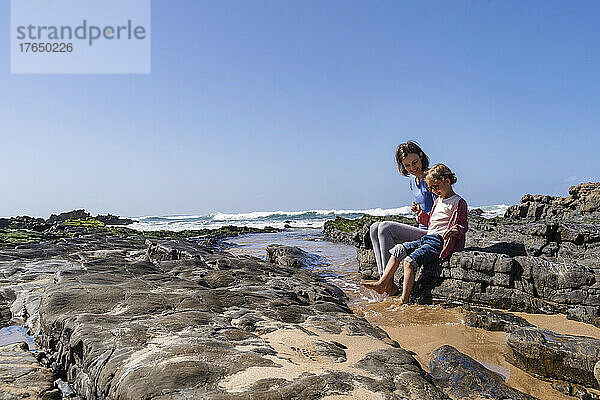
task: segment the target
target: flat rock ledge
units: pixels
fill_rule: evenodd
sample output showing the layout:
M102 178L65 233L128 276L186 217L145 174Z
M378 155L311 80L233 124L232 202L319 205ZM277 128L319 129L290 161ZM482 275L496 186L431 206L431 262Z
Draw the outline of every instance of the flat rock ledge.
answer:
M430 381L414 357L389 338L385 332L352 313L337 290L309 271L265 262L253 257L233 255L208 249L182 240L131 240L122 238L90 236L64 240L57 244L40 244L0 250L0 286L5 289L13 320L20 320L32 330L43 355L40 360L54 372L54 377L68 382L77 394L87 399L173 399L192 398L215 399L318 399L333 396L367 399L448 399L446 395Z

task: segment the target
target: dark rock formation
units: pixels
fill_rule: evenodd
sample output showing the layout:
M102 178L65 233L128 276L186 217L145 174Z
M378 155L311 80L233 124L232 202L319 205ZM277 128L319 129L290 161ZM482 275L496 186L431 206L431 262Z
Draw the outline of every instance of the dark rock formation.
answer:
M83 209L78 209L80 210L75 210L61 213L57 215L53 214L48 218L47 223L52 224L59 222L63 222L72 219L86 219L91 218L91 215Z
M304 268L311 269L320 264L324 264L325 260L317 255L308 253L297 247L287 246L275 244L271 244L266 247L267 255L266 260L272 263L294 268Z
M484 212L483 210L479 208L474 208L476 209L472 209L468 210L468 216L471 217L483 217L481 216L485 213Z
M585 217L598 218L600 215L600 182L594 183L586 183L570 187L568 197L560 197L544 195L534 195L528 194L522 197L521 204L509 207L505 213L505 217L510 219L535 221L542 220L575 219Z
M413 293L414 299L419 302L428 303L435 301L477 305L518 311L567 314L569 318L596 324L600 323L600 220L568 219L566 211L560 220L517 221L507 218L486 219L474 216L470 217L465 250L454 254L448 259L427 265L417 271L417 278ZM354 232L354 243L362 277L366 279L374 279L378 277L368 226L365 225ZM571 199L562 203L570 204L569 209L586 212L595 210L598 191L598 184L585 184L571 188ZM402 268L398 269L396 278L401 286Z
M0 218L0 229L26 229L36 231L42 231L49 228L52 225L48 223L42 218L38 218L27 216L16 216L18 217L6 218Z
M100 214L95 217L95 219L100 221L107 225L127 225L131 224L135 222L134 220L128 218L124 218L114 215L111 214L101 215Z
M497 310L487 309L476 307L469 307L464 310L465 320L465 325L472 327L480 328L489 331L497 331L512 332L523 327L535 327L523 318L515 315Z
M548 378L566 381L598 389L600 387L594 374L595 366L600 359L600 340L586 337L559 334L545 329L529 328L523 328L514 331L507 336L507 343L511 351L507 356L507 360L516 366L532 373Z
M398 394L403 397L390 397L394 398L417 399L440 399L438 400L450 399L441 390L429 383L424 384L421 372L421 368L409 352L399 348L397 349L384 349L375 351L370 353L364 358L354 365L358 369L366 371L382 378L380 379L365 379L361 381L372 391L377 391L378 387Z
M488 398L493 399L534 400L535 398L510 387L506 385L502 376L486 368L480 363L450 346L446 345L437 349L432 353L430 361L430 375L438 387L454 399L479 399Z
M323 229L323 234L326 239L333 242L339 242L349 244L354 244L357 232L362 232L364 228L367 228L367 236L368 234L368 228L373 222L392 221L407 224L413 226L417 226L417 221L413 218L409 218L395 215L385 216L373 216L367 214L360 218L352 220L341 217L337 217L333 220L325 222ZM370 239L368 239L369 247L370 245Z

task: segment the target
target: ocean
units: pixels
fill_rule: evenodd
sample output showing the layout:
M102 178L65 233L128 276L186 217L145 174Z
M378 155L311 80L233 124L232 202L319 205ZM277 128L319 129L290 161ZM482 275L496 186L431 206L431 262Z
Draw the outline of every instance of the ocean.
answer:
M175 215L131 217L136 222L128 227L142 231L161 230L182 231L180 230L194 229L217 228L228 225L244 226L262 228L268 226L282 229L286 224L293 228L322 228L324 223L337 217L342 217L351 219L358 218L366 214L379 216L392 215L399 215L410 217L414 215L410 210L410 205L405 207L385 209L379 208L359 210L338 210L334 209L326 210L282 211L257 211L242 213L227 213L219 212L202 215ZM489 206L470 207L470 209L478 208L483 209L483 218L492 218L498 216L503 216L508 206L504 205L491 205Z

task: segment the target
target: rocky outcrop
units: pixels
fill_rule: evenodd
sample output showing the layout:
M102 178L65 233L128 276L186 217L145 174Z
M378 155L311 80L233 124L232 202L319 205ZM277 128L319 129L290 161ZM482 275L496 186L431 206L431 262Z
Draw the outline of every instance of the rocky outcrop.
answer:
M114 215L111 214L101 215L100 214L95 217L95 219L100 221L107 225L126 225L133 224L135 221L129 218L124 218Z
M596 324L600 324L600 224L590 220L552 220L516 222L506 218L484 219L473 215L469 220L469 230L464 251L455 253L448 259L430 264L418 270L413 295L415 301L426 303L437 301L464 304L469 304L518 311L545 313L564 313L573 319ZM361 275L365 280L378 278L368 225L355 232L354 241ZM573 200L580 209L593 210L596 186L585 184L571 189ZM402 278L402 268L398 269L396 278L400 287Z
M512 206L508 208L505 214L505 218L516 220L527 220L531 221L546 220L577 219L585 217L598 218L600 215L600 182L594 183L586 183L570 187L568 197L560 197L544 195L534 195L528 194L522 197L521 204Z
M430 374L435 383L453 399L502 399L525 400L534 400L535 398L508 386L501 375L489 370L475 360L451 346L446 345L437 349L432 353L430 361Z
M448 398L430 382L414 357L402 349L381 330L351 312L339 290L303 268L272 264L256 258L214 251L185 240L145 240L140 237L121 238L112 236L87 235L54 243L33 244L0 251L0 276L4 277L1 284L13 290L11 316L31 329L41 350L39 359L79 395L89 400L113 398L133 399L159 397L163 399L199 398L212 399L275 398L296 398L316 399L337 395L352 398L392 398L423 399L443 399ZM280 247L280 254L290 254Z
M75 210L61 213L57 215L52 213L46 222L49 224L53 224L59 222L63 222L72 219L86 219L91 218L91 215L83 209L78 209L80 210Z
M483 329L489 331L498 331L511 332L524 327L535 327L533 325L523 318L512 314L492 309L486 309L478 307L469 307L464 310L465 324L467 326Z
M267 246L266 250L267 254L266 259L268 262L294 268L303 268L312 269L316 266L327 262L322 258L317 255L308 253L297 247L280 245L278 244L272 244Z
M593 381L600 382L600 340L587 337L560 334L549 330L539 329L522 318L515 315L494 310L470 307L465 312L465 325L492 331L504 331L510 333L506 339L510 352L505 355L506 360L516 366L546 380L552 381L552 387L563 394L581 399L598 399L598 384Z
M548 330L535 328L523 328L514 331L507 336L507 344L511 351L507 356L507 360L522 369L547 378L560 380L578 384L597 389L600 387L594 373L596 364L600 359L600 340L586 337L559 334Z
M352 244L357 240L361 240L356 238L357 233L362 231L366 228L368 233L368 227L375 222L390 221L402 223L413 226L417 226L417 223L415 219L396 215L382 216L374 216L366 214L362 217L357 219L348 219L341 217L336 217L335 220L325 221L323 228L323 234L326 239L333 242L339 242L348 244Z
M42 232L50 230L52 228L56 229L59 225L73 221L81 220L84 221L98 221L105 225L126 225L131 224L136 221L131 219L125 218L110 214L93 217L89 213L81 209L51 215L48 219L38 218L27 216L20 216L8 218L0 218L0 230L29 230L37 232Z

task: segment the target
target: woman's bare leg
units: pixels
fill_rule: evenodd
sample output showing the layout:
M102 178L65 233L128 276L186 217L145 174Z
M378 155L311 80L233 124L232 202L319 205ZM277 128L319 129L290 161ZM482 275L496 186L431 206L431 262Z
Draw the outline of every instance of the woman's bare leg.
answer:
M385 293L391 296L397 295L400 292L397 286L394 282L394 275L396 271L399 266L400 262L395 256L391 256L382 275L378 281L374 282L368 282L362 281L360 284L369 289L375 290L377 293L381 294Z

